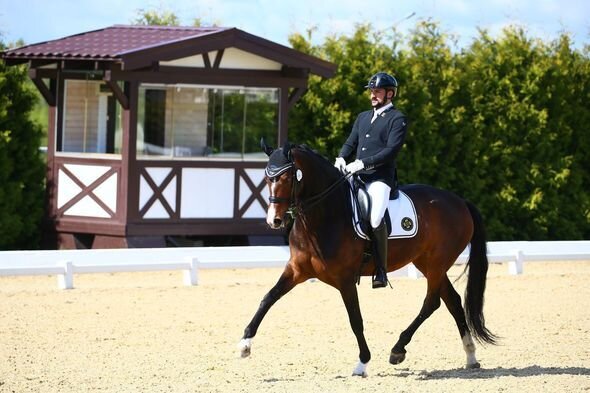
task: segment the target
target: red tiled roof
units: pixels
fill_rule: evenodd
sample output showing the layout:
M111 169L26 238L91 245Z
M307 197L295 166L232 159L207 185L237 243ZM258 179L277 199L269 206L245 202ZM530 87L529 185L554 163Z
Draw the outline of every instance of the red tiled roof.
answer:
M0 58L12 65L32 60L51 61L83 61L118 62L127 70L136 69L149 66L155 61L168 60L230 47L234 47L272 60L294 68L308 69L313 73L326 77L332 77L337 67L328 62L234 28L218 27L188 27L115 25L105 28L0 52Z
M218 27L181 27L159 26L137 26L115 25L110 27L66 37L50 41L29 45L7 51L3 54L5 58L32 58L87 59L101 59L105 60L118 58L123 54L145 49L155 45L162 45L226 30L228 28Z

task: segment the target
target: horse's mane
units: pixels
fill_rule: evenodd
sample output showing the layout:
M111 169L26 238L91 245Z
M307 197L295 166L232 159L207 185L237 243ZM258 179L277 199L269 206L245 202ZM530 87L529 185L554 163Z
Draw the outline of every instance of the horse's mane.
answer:
M333 165L326 157L322 155L317 151L305 144L298 145L293 145L292 148L295 148L304 152L313 158L315 162L322 166L322 170L325 170L329 172L335 173L336 168Z

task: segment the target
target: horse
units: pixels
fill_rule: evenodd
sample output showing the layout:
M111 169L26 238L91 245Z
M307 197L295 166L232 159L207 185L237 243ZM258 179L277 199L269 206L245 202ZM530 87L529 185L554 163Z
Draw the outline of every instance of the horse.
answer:
M333 287L339 291L348 314L350 324L359 348L359 359L353 370L353 376L367 376L367 365L372 357L366 341L356 285L362 276L370 276L373 272L373 263L363 263L367 241L359 237L353 229L349 176L344 176L324 157L305 145L286 143L281 148L273 149L261 140L261 147L269 157L264 176L270 193L266 221L271 228L291 227L288 234L290 257L278 281L263 298L253 317L245 329L238 346L242 357L248 357L251 353L252 341L263 319L273 304L297 285L310 279L316 279ZM419 229L414 237L389 240L387 272L399 269L411 262L427 279L427 289L423 304L417 316L401 334L390 352L389 362L395 365L403 362L406 356L406 348L416 331L433 312L439 308L442 299L456 323L466 356L466 368L479 368L480 364L476 361L474 338L481 343L495 344L498 338L486 328L483 312L484 296L488 266L485 228L481 215L475 205L453 193L427 185L412 184L399 187L415 204ZM467 276L464 309L461 303L461 298L450 282L447 272L469 243L471 248L464 272Z

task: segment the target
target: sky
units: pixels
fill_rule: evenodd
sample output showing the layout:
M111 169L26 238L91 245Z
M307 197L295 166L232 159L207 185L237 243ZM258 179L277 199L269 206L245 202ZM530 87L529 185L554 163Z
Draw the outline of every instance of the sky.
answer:
M117 24L131 24L140 9L153 10L170 10L179 17L181 24L191 25L195 18L200 18L203 24L237 28L283 45L289 46L288 39L290 34L312 32L312 43L321 44L327 36L353 33L358 23L371 23L374 29L388 31L394 26L403 35L413 28L418 21L430 19L439 23L442 31L456 36L459 48L470 44L478 35L478 28L486 29L495 37L505 26L514 25L523 27L529 36L549 41L565 31L571 33L575 47L580 48L590 43L590 0L584 0L420 0L397 0L377 2L359 0L142 0L0 0L0 40L7 44L22 39L28 44L42 42Z

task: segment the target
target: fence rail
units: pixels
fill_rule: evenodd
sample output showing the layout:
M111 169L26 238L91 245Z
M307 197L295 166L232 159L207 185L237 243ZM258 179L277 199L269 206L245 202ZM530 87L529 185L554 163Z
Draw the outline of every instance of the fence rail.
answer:
M33 275L57 275L59 289L73 289L74 274L109 273L117 272L182 271L184 285L198 285L200 269L284 267L289 258L289 250L287 246L251 246L249 247L210 247L138 249L16 251L8 251L0 252L0 276ZM590 260L590 241L550 241L548 242L488 242L488 260L493 263L508 263L508 273L513 274L523 274L524 262ZM420 277L420 272L411 264L391 274L397 276ZM456 264L467 263L469 249L467 249L457 258ZM389 252L396 252L394 248Z

